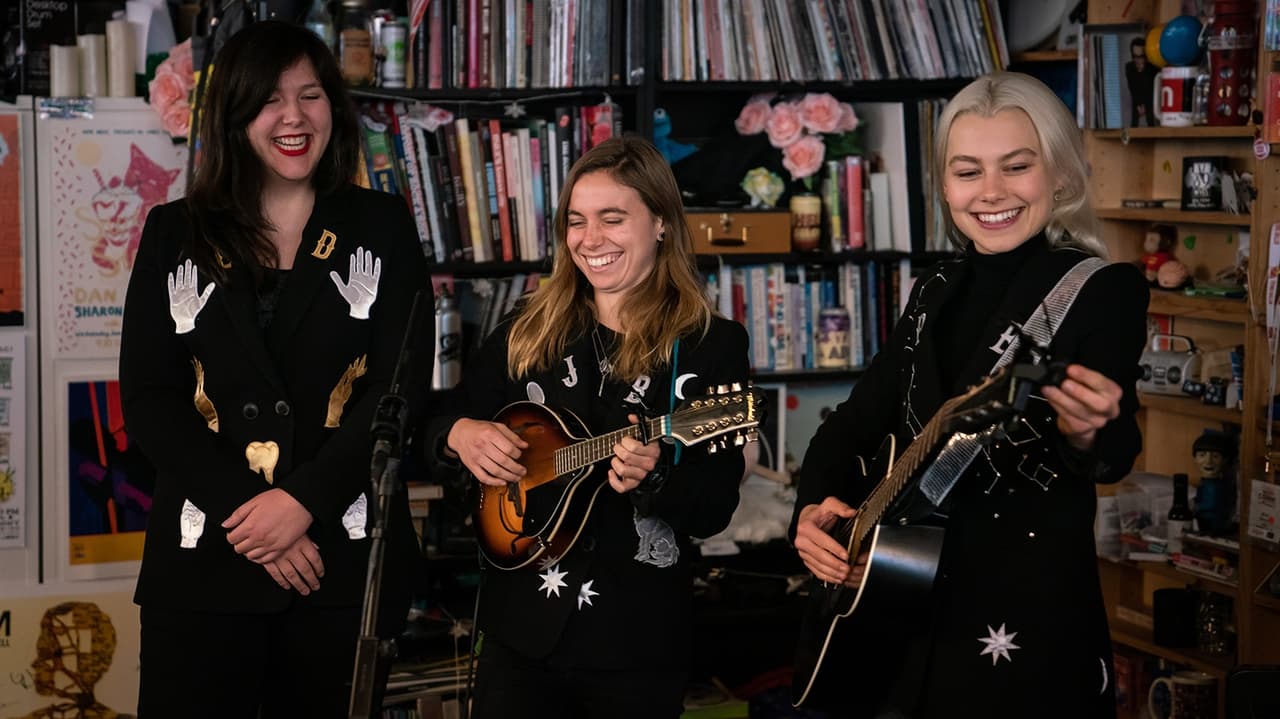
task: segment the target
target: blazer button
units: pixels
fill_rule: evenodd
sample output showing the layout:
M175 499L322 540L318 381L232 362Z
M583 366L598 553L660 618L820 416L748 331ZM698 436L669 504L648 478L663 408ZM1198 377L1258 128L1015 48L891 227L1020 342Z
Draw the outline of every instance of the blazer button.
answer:
M275 403L274 408L276 413L281 416L286 416L290 414L291 409L289 404L285 400L280 400Z
M248 420L255 420L259 415L259 408L254 402L248 402L243 405L242 410L243 417Z
M583 552L591 553L596 547L596 542L594 536L587 536L582 539L580 546Z

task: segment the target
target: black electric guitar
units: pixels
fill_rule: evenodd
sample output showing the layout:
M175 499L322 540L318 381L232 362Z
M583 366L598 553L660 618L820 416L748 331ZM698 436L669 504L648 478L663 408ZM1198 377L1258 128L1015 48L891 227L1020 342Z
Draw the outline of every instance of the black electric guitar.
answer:
M1001 424L1021 414L1034 387L1051 381L1060 368L1018 363L1001 369L977 386L945 402L902 455L896 455L893 435L887 438L870 466L862 466L863 477L883 477L851 519L839 520L830 533L845 545L851 558L870 553L863 580L858 588L812 581L809 601L803 616L793 679L794 705L852 705L868 713L876 708L902 668L901 651L907 629L927 620L926 601L937 571L945 531L932 503L919 492L920 477L953 438L967 442L987 440Z
M708 389L708 396L686 402L673 413L598 436L590 436L583 423L570 412L557 412L534 402L516 402L502 409L493 421L506 425L529 445L518 460L527 472L519 481L500 486L480 485L472 509L479 545L486 559L495 567L508 570L524 567L544 555L562 557L573 546L601 488L608 483L601 472L591 479L593 465L614 456L613 447L624 437L633 437L646 442L666 436L687 446L713 439L707 450L727 449L728 435L734 434L735 446L755 439L755 430L762 418L764 396L760 390L749 386L744 390L736 385Z

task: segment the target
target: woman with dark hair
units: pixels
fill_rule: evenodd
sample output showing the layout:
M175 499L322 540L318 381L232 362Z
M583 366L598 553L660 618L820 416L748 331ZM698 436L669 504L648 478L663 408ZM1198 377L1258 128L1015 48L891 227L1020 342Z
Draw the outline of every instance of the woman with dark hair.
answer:
M713 315L695 271L691 238L674 178L662 155L647 140L623 136L606 141L586 152L570 170L555 216L556 249L552 275L488 339L463 376L461 416L448 421L443 455L459 459L481 484L513 491L526 472L519 459L539 433L490 421L506 404L527 400L576 415L595 434L621 429L641 418L666 414L712 387L747 381L747 336L741 325ZM567 552L552 539L546 551L521 569L485 568L477 623L483 633L473 716L482 719L605 717L660 719L681 714L691 629L691 536L707 537L725 528L736 506L744 465L742 453L731 448L711 455L702 443L681 449L628 436L602 446L605 457L591 470L598 486L588 518Z
M158 470L135 599L141 606L141 717L346 717L368 553L370 427L378 399L388 390L415 293L428 288L425 262L404 199L351 186L358 148L356 115L330 50L307 30L277 21L250 25L227 41L216 58L202 110L200 161L187 198L155 208L148 216L126 298L120 364L123 410L129 431ZM385 630L403 621L407 605L403 568L415 549L403 495L393 503L386 576L398 582L383 591ZM407 392L416 406L418 381Z

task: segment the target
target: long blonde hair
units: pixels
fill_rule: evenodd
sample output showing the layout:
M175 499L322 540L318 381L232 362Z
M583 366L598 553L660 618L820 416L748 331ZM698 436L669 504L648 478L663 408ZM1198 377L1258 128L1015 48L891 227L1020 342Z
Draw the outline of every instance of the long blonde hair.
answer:
M1028 116L1038 136L1047 174L1056 184L1054 203L1045 232L1052 246L1073 246L1100 257L1107 258L1107 251L1100 238L1098 221L1090 203L1081 134L1068 110L1058 97L1039 80L1021 73L997 72L976 79L957 93L944 109L939 119L935 139L935 177L940 184L946 169L946 155L950 129L956 118L968 112L988 119L1005 110L1019 110ZM963 249L964 241L948 211L945 215L949 239Z
M628 381L670 362L674 340L695 331L705 333L711 324L712 310L702 290L694 262L692 236L686 221L677 184L664 158L650 142L632 135L609 139L588 151L573 165L562 188L554 220L555 258L550 278L524 302L510 330L508 346L508 373L514 379L547 369L562 356L569 343L591 329L597 320L591 285L572 260L567 244L567 224L570 199L577 181L589 173L606 172L615 182L635 190L651 213L662 220L664 239L658 243L654 267L648 276L628 294L619 312L623 340L610 360L619 377Z

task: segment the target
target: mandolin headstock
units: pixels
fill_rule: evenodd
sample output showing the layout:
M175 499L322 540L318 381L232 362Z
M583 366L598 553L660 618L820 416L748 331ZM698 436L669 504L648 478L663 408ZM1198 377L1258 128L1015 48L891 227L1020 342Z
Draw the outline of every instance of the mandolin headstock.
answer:
M663 434L674 438L687 446L710 440L708 453L729 447L730 440L735 447L757 439L757 428L762 421L765 407L765 398L762 392L748 383L745 388L738 383L708 387L706 396L688 401L666 419L667 426L663 428Z

